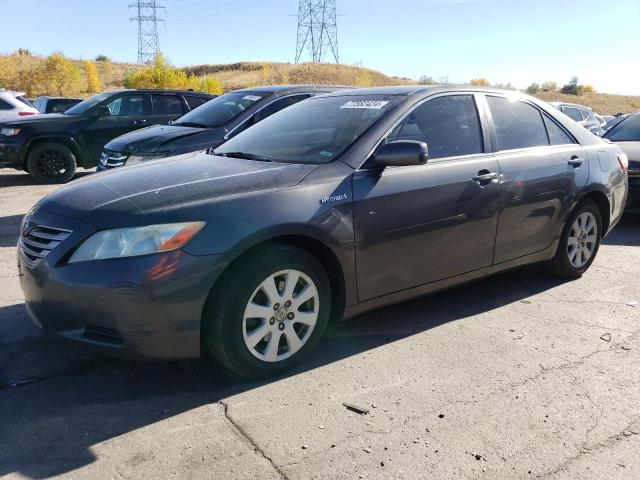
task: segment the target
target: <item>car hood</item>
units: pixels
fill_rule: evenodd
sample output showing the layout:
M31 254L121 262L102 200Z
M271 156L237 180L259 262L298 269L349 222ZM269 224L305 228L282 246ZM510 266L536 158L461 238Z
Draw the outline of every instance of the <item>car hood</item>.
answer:
M71 121L80 117L76 117L57 113L52 113L50 114L40 114L32 115L21 117L16 117L16 119L11 119L9 123L17 125L21 125L40 124L49 122L50 123L57 123L61 121L67 120Z
M43 199L39 207L49 212L88 222L99 228L107 228L201 219L206 215L206 208L216 203L234 197L252 194L258 191L280 189L298 184L314 169L315 165L288 164L234 159L194 152L146 164L122 168L96 174L74 181Z
M169 148L169 146L177 141L189 138L194 140L196 143L200 140L192 137L200 137L215 138L218 136L223 137L224 133L223 129L212 129L175 125L157 125L131 132L114 139L105 145L105 149L118 152L139 153L151 153L160 152Z

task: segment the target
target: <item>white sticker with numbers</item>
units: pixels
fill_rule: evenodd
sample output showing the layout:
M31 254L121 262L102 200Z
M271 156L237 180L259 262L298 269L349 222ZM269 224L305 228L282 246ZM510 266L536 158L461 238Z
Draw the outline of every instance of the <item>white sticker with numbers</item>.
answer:
M359 101L350 101L341 106L340 108L345 109L380 109L389 103L388 101L376 100L361 100Z
M257 101L261 99L261 97L259 96L251 95L247 95L243 97L243 100Z

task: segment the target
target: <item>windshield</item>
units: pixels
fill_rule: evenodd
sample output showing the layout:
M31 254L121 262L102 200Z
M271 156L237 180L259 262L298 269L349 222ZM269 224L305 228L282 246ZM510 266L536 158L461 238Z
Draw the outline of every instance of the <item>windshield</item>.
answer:
M271 94L264 92L254 92L245 91L241 92L231 92L217 97L207 102L184 115L173 123L175 125L182 125L201 126L207 128L214 128L219 127L236 117L253 105L261 100Z
M289 107L275 114L236 136L215 150L214 154L228 154L248 158L259 158L283 162L316 164L329 163L339 156L394 105L397 97L385 95L361 95L363 96L316 97Z
M640 141L640 113L626 118L608 131L605 135L606 138L614 142L625 141Z
M108 98L111 94L102 93L93 96L79 103L68 110L64 113L68 115L76 115L83 114L95 105Z

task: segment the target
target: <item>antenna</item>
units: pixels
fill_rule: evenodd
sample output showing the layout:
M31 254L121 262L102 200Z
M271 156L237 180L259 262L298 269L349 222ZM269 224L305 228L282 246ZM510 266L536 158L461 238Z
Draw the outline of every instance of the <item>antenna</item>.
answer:
M311 57L311 62L322 62L329 50L336 63L339 63L337 29L335 0L299 0L296 53L295 64L299 62L305 50L309 52Z
M128 8L137 8L137 16L129 20L138 22L138 63L143 64L154 61L156 56L159 52L159 43L157 25L158 21L165 21L157 17L157 10L165 7L157 5L155 0L138 0L136 4L130 4Z

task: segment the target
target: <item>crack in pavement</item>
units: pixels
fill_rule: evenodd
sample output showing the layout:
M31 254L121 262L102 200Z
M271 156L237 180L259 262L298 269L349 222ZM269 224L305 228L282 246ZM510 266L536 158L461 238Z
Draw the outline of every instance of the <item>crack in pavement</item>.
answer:
M536 476L536 478L546 478L566 470L570 465L581 458L582 456L590 454L593 450L603 450L611 448L626 438L640 434L640 417L635 417L620 431L616 434L608 437L603 441L590 445L586 441L578 448L578 452L574 455L570 456L555 468L542 474Z
M229 412L229 406L225 401L221 400L218 403L224 407L224 415L228 422L232 425L239 435L251 445L256 453L258 453L267 461L283 480L289 480L289 478L286 474L275 462L257 442L252 439L250 435L246 432L242 426L233 419Z

